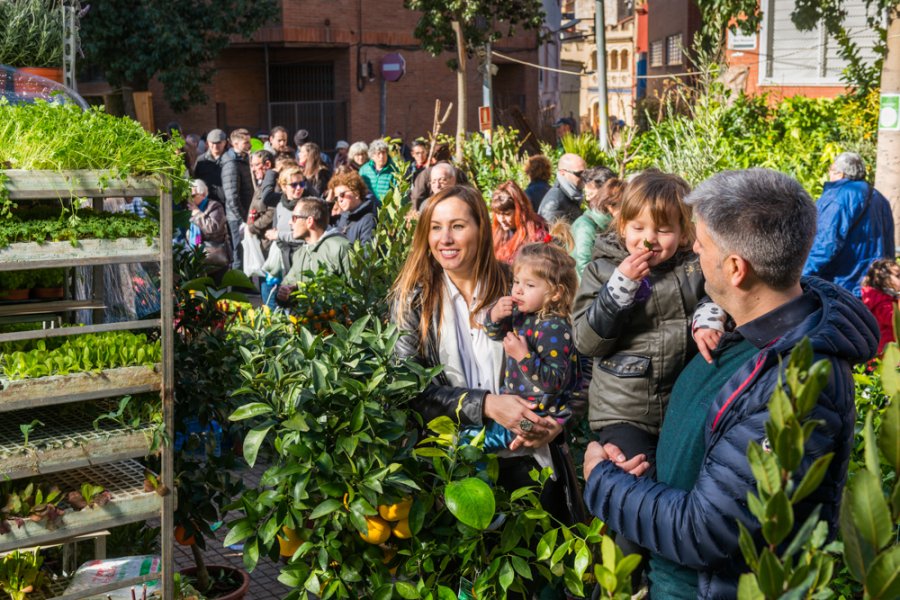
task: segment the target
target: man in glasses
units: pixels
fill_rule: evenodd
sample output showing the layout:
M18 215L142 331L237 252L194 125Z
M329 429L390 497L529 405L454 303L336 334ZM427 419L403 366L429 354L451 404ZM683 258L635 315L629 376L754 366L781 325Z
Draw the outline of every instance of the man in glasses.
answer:
M564 220L571 224L582 214L581 204L583 197L582 191L584 186L582 176L586 168L586 163L581 157L575 154L565 154L559 159L556 182L542 199L538 212L548 223L560 220Z
M320 199L311 197L302 197L295 204L291 219L293 238L306 242L293 253L290 271L286 274L278 290L277 299L279 304L286 305L290 303L290 294L297 289L298 283L316 275L322 266L326 272L345 277L349 271L349 259L350 241L335 229L327 230L329 224L330 212L328 205Z

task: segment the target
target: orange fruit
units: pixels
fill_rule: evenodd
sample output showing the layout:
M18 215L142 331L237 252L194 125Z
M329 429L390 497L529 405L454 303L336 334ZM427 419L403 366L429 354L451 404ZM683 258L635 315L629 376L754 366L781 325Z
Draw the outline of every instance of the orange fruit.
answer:
M368 531L365 534L361 532L359 534L362 539L371 544L376 545L384 543L391 536L391 528L389 524L380 517L366 517L366 522Z
M392 532L395 537L399 539L409 539L412 535L410 530L408 518L404 518L397 522L393 527Z
M284 538L281 534L277 536L281 556L290 557L294 555L294 554L303 542L296 530L287 527L283 527Z
M186 537L186 531L184 527L179 525L175 527L174 534L175 540L181 545L186 546L190 546L195 545L196 541L194 536Z
M384 520L395 522L403 519L407 519L413 502L412 498L407 498L398 503L390 505L382 505L378 507L379 513Z

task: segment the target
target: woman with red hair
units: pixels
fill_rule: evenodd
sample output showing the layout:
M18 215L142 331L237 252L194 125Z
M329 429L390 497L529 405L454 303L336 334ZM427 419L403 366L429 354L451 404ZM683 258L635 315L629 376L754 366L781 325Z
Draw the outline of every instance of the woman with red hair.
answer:
M531 203L521 188L512 180L499 185L493 193L491 202L493 242L495 257L502 262L511 264L522 245L543 240L548 234L547 222L534 211Z

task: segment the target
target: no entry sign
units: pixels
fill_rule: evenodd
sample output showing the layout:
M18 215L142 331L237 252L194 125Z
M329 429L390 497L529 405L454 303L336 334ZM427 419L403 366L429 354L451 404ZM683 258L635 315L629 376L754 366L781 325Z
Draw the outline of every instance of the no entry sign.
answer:
M399 81L405 73L405 59L398 53L389 53L382 58L381 69L381 73L384 80L391 82Z

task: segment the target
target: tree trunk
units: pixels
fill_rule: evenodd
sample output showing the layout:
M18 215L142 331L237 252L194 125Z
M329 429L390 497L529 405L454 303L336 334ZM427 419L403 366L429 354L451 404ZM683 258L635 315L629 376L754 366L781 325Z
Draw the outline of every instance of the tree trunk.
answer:
M895 239L898 248L900 248L900 130L894 128L890 130L882 129L878 131L875 187L890 201L894 221ZM889 17L890 21L887 31L887 53L884 59L881 80L881 94L900 94L900 13L895 9Z
M210 583L209 573L206 567L205 560L201 550L196 543L195 543L190 546L197 569L196 573L197 581L197 588L202 594L206 594L209 591ZM199 538L199 532L197 535Z
M451 23L456 36L458 55L457 80L457 118L456 151L455 156L457 164L461 164L463 159L463 148L466 132L467 93L466 84L466 52L465 41L460 22L455 20Z

